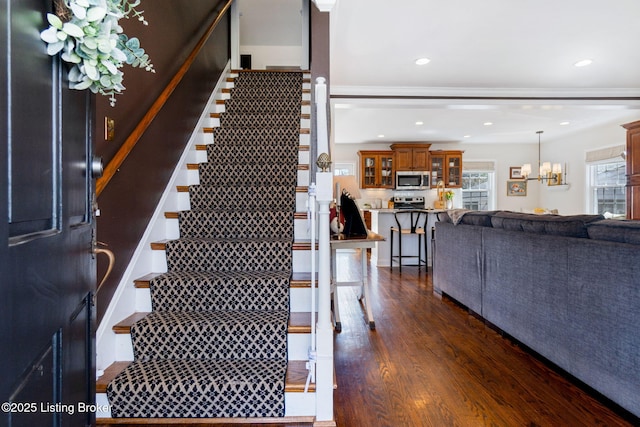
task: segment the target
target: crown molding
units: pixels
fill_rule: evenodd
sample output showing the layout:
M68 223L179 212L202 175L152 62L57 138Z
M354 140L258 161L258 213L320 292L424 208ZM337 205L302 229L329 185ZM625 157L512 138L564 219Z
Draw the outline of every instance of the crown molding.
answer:
M349 86L331 85L331 99L349 98L396 99L435 99L440 98L463 99L486 99L525 100L598 101L626 101L635 103L640 101L640 89L636 88L563 88L559 89L547 88L487 88L433 87Z

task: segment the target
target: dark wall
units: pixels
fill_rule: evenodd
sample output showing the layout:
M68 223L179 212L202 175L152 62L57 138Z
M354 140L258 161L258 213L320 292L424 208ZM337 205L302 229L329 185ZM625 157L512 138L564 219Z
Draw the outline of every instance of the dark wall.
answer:
M229 28L229 12L222 20L181 82L145 133L98 198L101 214L97 222L98 240L107 244L117 257L114 270L98 296L98 320L102 317L139 241L142 236L207 101L230 57ZM112 108L105 97L98 97L96 112L96 154L103 157L106 165L191 52L203 33L226 2L204 0L154 0L142 3L149 26L145 27L135 20L121 20L126 34L137 37L151 58L156 70L155 74L124 66L126 91L118 99L116 107ZM116 137L114 141L104 142L104 115L116 119ZM103 260L99 260L98 277L106 270Z

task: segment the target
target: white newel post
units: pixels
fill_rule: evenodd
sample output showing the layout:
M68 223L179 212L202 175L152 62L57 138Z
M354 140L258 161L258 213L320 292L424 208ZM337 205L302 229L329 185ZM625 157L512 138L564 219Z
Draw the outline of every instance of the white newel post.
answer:
M316 421L328 421L333 420L333 380L334 376L333 347L333 326L331 321L330 258L330 252L329 205L333 197L333 178L331 172L317 172L316 176L317 192L317 201L319 206L318 219L318 265L318 318L316 334L317 339L316 402Z
M334 420L333 409L333 380L334 376L333 341L333 326L331 320L331 265L329 205L333 199L333 176L330 165L328 134L328 125L326 109L327 95L327 87L324 78L320 77L316 79L315 92L317 135L317 148L318 158L317 163L319 170L316 174L316 199L318 206L318 315L316 333L316 422L330 422Z

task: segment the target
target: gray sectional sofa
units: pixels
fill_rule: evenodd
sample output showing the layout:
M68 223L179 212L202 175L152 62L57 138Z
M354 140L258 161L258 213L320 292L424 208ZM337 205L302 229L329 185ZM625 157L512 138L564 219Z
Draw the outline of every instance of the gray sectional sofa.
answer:
M505 332L633 414L640 417L640 221L606 220L597 215L562 216L525 214L505 211L455 211L436 222L436 248L434 258L434 291L445 293Z

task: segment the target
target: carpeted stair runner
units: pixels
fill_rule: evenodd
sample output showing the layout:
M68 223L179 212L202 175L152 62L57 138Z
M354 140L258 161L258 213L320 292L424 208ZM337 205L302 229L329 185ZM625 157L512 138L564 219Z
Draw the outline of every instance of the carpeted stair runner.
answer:
M291 270L302 87L302 74L289 72L240 72L220 120L220 127L214 130L214 142L207 148L207 162L199 166L200 183L189 189L191 210L179 213L180 238L166 243L167 272L152 280L150 286L153 312L131 327L135 361L109 384L107 391L113 417L185 418L190 417L279 417L285 416L284 385L287 363L287 328L289 316L289 286Z

